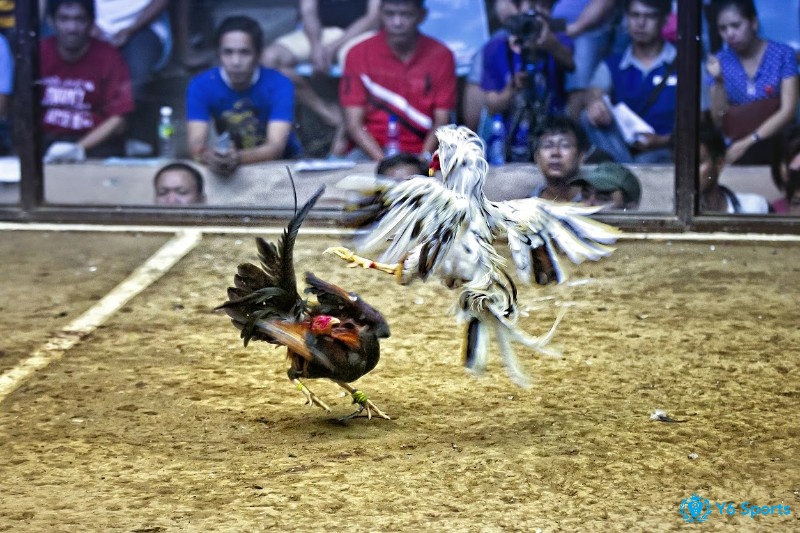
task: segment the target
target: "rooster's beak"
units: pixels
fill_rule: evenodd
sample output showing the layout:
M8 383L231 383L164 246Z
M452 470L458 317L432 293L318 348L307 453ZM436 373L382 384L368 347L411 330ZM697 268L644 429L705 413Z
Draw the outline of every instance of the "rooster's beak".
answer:
M436 171L441 169L441 167L438 150L433 152L430 163L428 172L430 177L434 176Z

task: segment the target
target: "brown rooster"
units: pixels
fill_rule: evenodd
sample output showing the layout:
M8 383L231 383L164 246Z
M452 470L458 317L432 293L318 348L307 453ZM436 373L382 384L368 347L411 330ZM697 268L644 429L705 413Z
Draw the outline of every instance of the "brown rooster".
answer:
M217 308L223 308L240 332L246 347L251 338L287 347L290 363L288 377L307 398L309 405L315 404L330 412L329 407L307 388L300 378L326 378L332 380L351 394L354 403L361 405L358 410L340 420L354 418L365 410L370 419L373 413L389 420L364 394L349 384L369 372L377 365L380 355L379 339L389 337L389 327L382 315L356 295L318 278L311 273L305 273L306 288L304 292L315 294L317 304L310 304L298 294L293 261L293 249L298 231L305 217L325 190L323 185L294 216L277 244L267 242L260 238L256 239L261 267L248 263L240 264L234 279L235 287L228 288L228 300Z

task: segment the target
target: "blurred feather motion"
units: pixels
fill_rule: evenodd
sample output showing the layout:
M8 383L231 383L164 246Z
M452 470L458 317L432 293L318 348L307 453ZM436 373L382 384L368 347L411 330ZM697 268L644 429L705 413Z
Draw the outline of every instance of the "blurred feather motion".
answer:
M295 240L303 220L324 191L324 185L308 201L293 218L277 244L267 242L260 238L256 239L261 266L246 263L239 265L233 287L228 288L228 300L218 307L225 311L239 330L245 346L253 339L286 347L291 365L287 373L289 378L306 397L309 404L315 404L330 412L329 407L307 388L300 378L326 378L332 380L351 394L354 403L358 403L360 408L342 420L359 415L363 410L371 418L373 413L388 419L364 394L348 384L369 372L377 365L380 355L379 339L389 337L389 327L381 314L355 294L318 278L311 273L305 273L306 292L316 296L317 304L310 304L298 294L293 259Z
M493 246L496 239L506 237L518 276L523 282L543 284L562 281L563 276L556 253L557 246L576 264L588 259L597 260L610 254L619 230L586 217L600 208L555 203L533 197L493 203L485 197L483 189L488 169L482 140L468 128L449 125L436 130L439 146L433 157L432 168L438 164L442 173L442 180L419 177L399 183L376 181L366 195L377 193L380 207L370 211L375 216L366 234L357 238L355 244L358 254L384 250L378 261L374 262L341 247L327 250L357 266L377 269L394 275L403 283L435 276L450 288L459 290L455 311L459 320L466 323L464 347L465 366L472 372L481 374L486 368L489 330L493 331L509 376L518 386L529 387L529 380L518 363L510 342L515 341L548 355L559 355L547 346L563 313L557 319L547 334L538 338L527 335L516 326L519 314L516 285L506 270L505 262ZM344 179L344 188L357 188L358 179Z

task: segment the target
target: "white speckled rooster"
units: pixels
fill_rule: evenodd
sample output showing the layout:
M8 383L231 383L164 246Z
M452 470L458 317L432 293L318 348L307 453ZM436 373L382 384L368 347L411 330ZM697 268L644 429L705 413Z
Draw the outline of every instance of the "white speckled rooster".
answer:
M527 284L531 279L540 284L563 280L554 248L555 243L575 264L587 259L596 260L613 252L609 245L618 238L619 230L586 217L598 209L571 204L558 204L534 198L497 202L490 202L482 192L488 168L482 140L468 128L451 125L437 129L439 147L433 158L432 168L440 167L443 181L420 177L387 186L379 194L386 209L367 235L355 241L358 253L369 253L388 245L377 263L356 255L344 247L328 250L355 265L395 274L402 284L436 275L450 288L460 290L455 315L467 324L464 346L465 365L471 372L480 373L486 368L488 332L493 331L509 376L518 386L529 387L529 381L517 361L510 342L517 341L544 354L557 355L546 347L561 316L546 335L539 338L528 336L516 326L519 313L516 286L505 269L505 262L492 245L497 238L506 237L518 275Z

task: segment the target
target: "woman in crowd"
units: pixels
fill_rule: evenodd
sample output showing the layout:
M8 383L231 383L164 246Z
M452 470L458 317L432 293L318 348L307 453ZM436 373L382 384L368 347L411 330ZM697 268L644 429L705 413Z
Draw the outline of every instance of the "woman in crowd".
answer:
M769 164L780 139L781 131L794 120L798 102L797 60L791 46L759 37L759 24L753 0L716 0L711 3L718 32L727 46L706 61L709 78L712 119L730 142L726 152L726 161L730 164Z
M720 184L719 179L725 164L726 149L723 137L719 130L711 124L702 124L699 134L699 171L698 175L699 201L700 212L705 214L714 213L741 214L767 214L769 210L768 201L762 196L757 194L736 192Z

